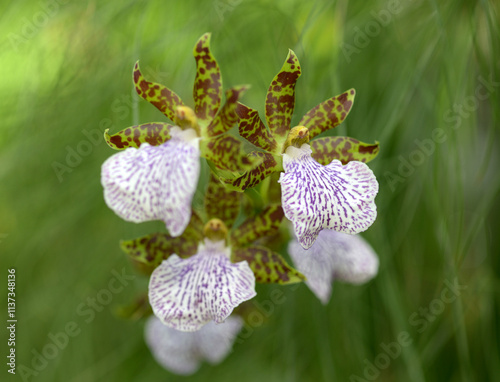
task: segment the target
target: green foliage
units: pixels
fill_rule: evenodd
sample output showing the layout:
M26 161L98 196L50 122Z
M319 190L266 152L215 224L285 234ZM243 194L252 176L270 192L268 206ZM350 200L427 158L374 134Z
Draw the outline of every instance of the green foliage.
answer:
M99 176L101 163L113 153L101 138L107 128L111 133L163 118L156 109L137 96L129 77L137 59L147 80L167 84L192 108L192 87L196 69L190 45L205 31L212 31L212 43L228 89L242 83L253 84L241 101L265 116L263 101L271 78L275 75L290 47L300 59L303 73L296 86L296 104L291 123L294 127L311 107L349 88L356 88L356 102L345 122L320 136L352 136L364 142L380 142L381 151L370 165L380 182L377 221L364 236L380 256L380 274L364 287L335 283L331 303L323 307L302 282L294 285L259 285L257 298L249 303L255 309L229 357L219 366L204 365L189 381L346 381L354 375L363 379L367 363L383 362L384 348L406 331L412 340L381 370L378 381L494 381L500 379L499 283L500 223L500 176L498 170L500 126L499 3L494 1L420 2L240 1L203 2L191 0L179 2L61 2L45 25L32 19L45 9L39 1L6 2L0 29L4 44L1 52L3 69L0 138L0 263L3 269L16 267L18 300L17 364L32 368L33 350L39 352L72 321L82 330L31 380L38 382L83 381L186 381L185 377L172 375L157 365L144 343L141 324L116 319L113 306L127 304L147 287L147 279L136 275L117 243L120 239L141 237L165 228L161 221L135 225L123 221L105 206ZM468 288L436 314L446 281L456 278ZM98 303L114 276L113 272L137 276L118 285L124 288L107 304ZM203 200L207 179L202 179L195 199ZM87 299L95 299L98 310L87 307Z

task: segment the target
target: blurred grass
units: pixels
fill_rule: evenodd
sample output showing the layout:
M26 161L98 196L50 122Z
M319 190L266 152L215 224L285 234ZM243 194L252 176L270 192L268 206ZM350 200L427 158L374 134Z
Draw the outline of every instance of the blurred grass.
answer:
M190 104L195 64L190 52L199 35L212 31L212 47L222 70L225 87L246 83L253 85L243 101L263 113L265 92L291 47L298 55L304 72L298 83L293 124L314 105L353 86L358 94L349 118L334 134L349 135L366 142L381 141L381 154L371 165L380 182L377 222L364 234L381 257L379 277L365 286L335 284L331 303L324 308L306 287L284 287L287 302L278 306L266 322L240 344L223 364L213 367L206 365L189 380L250 381L351 381L354 374L362 378L367 361L373 363L385 344L395 341L400 333L407 330L413 341L377 378L382 381L492 381L500 379L499 261L499 86L493 87L486 100L475 99L475 88L484 80L500 81L499 6L494 1L400 1L401 9L359 52L345 56L340 43L354 44L359 35L389 3L381 1L368 3L340 1L197 1L180 2L115 1L103 2L90 1L61 3L45 23L19 45L12 44L13 33L21 37L26 24L45 8L37 1L22 1L1 5L1 76L0 175L0 248L2 269L17 267L18 365L30 366L33 348L40 352L51 334L62 331L69 320L77 322L82 331L32 381L105 381L186 380L168 373L156 364L142 340L142 324L121 321L112 315L112 304L127 302L147 284L138 277L88 324L77 313L77 306L108 286L112 270L133 272L118 247L118 241L163 229L162 223L134 224L123 222L103 204L99 165L113 152L100 142L60 183L52 167L54 162L65 164L68 147L74 149L86 138L82 131L100 130L108 118L113 132L134 123L162 120L161 113L134 95L130 73L137 58L146 72L175 91ZM392 190L387 173L398 175L401 157L408 160L418 141L431 138L435 128L443 129L448 138ZM449 304L420 334L409 318L441 295L447 279L468 286L457 301ZM456 105L464 105L468 96L478 103L455 130L446 115ZM272 287L261 286L257 301L267 300Z

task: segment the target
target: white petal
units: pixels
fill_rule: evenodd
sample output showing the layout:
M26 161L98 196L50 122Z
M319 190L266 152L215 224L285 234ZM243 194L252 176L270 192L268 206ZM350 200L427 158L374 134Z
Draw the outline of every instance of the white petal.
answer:
M155 314L164 324L176 329L184 331L193 331L198 330L204 325L212 320L218 323L223 322L239 304L255 296L255 277L247 262L231 263L227 252L207 244L211 241L205 240L206 246L201 245L197 254L187 259L181 259L176 255L171 256L160 264L152 273L149 285L149 300Z
M146 323L145 328L145 341L157 362L166 369L175 373L183 375L189 375L197 371L200 365L200 361L196 353L195 336L191 333L182 332L168 327L159 320L155 316L151 316Z
M218 324L214 322L210 322L197 332L193 332L197 335L197 344L200 354L209 362L213 364L220 363L229 353L238 334L243 326L243 321L240 317L232 315L227 318L223 323Z
M376 254L369 244L359 235L348 235L327 230L324 230L325 236L329 237L330 246L335 247L334 260L334 279L355 284L361 284L367 282L378 274L379 260Z
M178 374L187 375L194 373L200 366L201 361L206 360L213 364L221 362L229 353L237 336L243 325L243 320L239 317L231 316L222 324L209 323L203 327L199 331L191 332L184 332L173 329L165 325L156 317L152 315L147 321L145 327L145 338L146 342L157 362L166 369Z
M104 188L104 197L107 204L114 212L125 220L138 223L153 220L163 220L172 236L180 236L189 222L191 214L191 202L196 189L200 171L199 154L199 139L193 136L192 129L183 131L174 126L171 130L172 139L159 146L151 146L147 143L143 143L139 149L129 148L110 157L102 166L101 182Z
M288 251L296 267L306 278L306 284L322 303L326 304L330 299L332 288L334 264L334 257L332 256L333 248L327 243L321 239L324 230L320 234L315 243L306 251L296 239L292 240L288 246Z
M312 152L308 144L304 144L300 149L290 146L283 156L283 164L285 172L281 174L280 180L282 191L282 203L285 215L294 225L295 232L302 246L307 249L314 243L320 231L326 228L350 234L355 234L366 230L376 219L376 207L374 200L378 192L378 183L373 173L365 163L353 161L344 166L336 159L326 166L322 166L311 157Z
M378 272L379 261L377 255L365 240L360 235L350 235L328 230L322 230L314 244L307 250L303 249L296 239L289 243L288 250L297 269L307 277L306 283L316 296L325 304L330 300L332 280L337 280L357 284L366 282L373 278Z

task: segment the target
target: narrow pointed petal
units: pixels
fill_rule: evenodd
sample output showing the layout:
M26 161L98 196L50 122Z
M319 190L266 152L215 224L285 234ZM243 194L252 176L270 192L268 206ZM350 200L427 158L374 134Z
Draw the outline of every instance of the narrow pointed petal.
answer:
M123 150L129 147L139 148L142 143L147 143L152 146L158 146L166 142L171 138L170 131L173 125L161 122L153 122L129 127L119 132L112 135L108 134L109 128L105 131L104 136L107 144L112 148L118 150Z
M247 219L235 229L231 232L231 242L233 246L241 247L254 242L262 237L273 235L278 230L284 215L281 205L272 205L267 207L260 213Z
M137 62L134 68L133 77L136 91L140 97L151 103L153 105L172 121L174 121L175 111L176 107L184 105L182 101L178 95L163 85L153 82L147 81L140 71L139 62Z
M375 158L379 152L379 143L371 144L364 143L349 137L323 137L311 141L310 144L312 151L312 158L322 165L327 165L335 159L341 161L344 165L352 161L357 161L367 163Z
M290 266L281 255L267 248L259 246L252 246L245 248L236 248L233 250L232 259L234 261L246 261L254 273L256 281L260 283L267 283L288 284L300 282L305 280L305 276Z
M240 171L244 171L251 168L253 162L251 157L249 157L244 153L242 142L236 138L227 134L201 141L201 155L205 158L213 162L218 169L232 171L236 172Z
M294 109L295 99L295 85L301 74L301 70L299 62L294 52L290 49L288 55L280 71L273 79L267 93L265 106L266 108L266 119L270 130L274 138L282 142L285 140L291 125L291 121Z
M285 172L281 174L280 181L282 189L282 203L284 211L286 217L293 222L295 232L301 245L305 248L310 248L316 239L320 231L326 228L350 234L354 234L365 231L376 219L376 207L374 200L378 192L378 183L373 173L365 163L353 161L343 167L340 161L335 160L326 166L322 166L311 157L312 152L308 144L304 144L301 148L289 147L283 157L283 165Z
M173 237L166 233L156 233L130 240L124 240L120 242L121 249L127 254L133 263L141 272L149 275L160 263L171 255L175 253L182 258L187 258L195 254L198 248L198 244L202 239L203 222L199 216L193 211L190 222L182 234L177 237Z
M201 245L198 254L184 260L175 255L171 256L155 269L151 276L149 286L149 299L155 315L166 325L182 331L194 331L211 321L221 323L230 315L234 308L244 301L251 299L256 295L255 288L255 278L252 271L246 262L231 263L227 251L218 247L212 246L210 240L205 240L205 246Z
M289 243L288 251L295 265L307 278L306 283L316 296L325 304L329 301L332 287L332 281L337 280L355 284L362 284L375 277L378 271L379 261L377 255L365 240L360 235L349 235L329 230L322 230L316 241L310 249L306 250L294 239Z
M351 89L339 95L331 98L319 104L306 113L299 123L299 125L306 126L309 130L309 137L310 139L327 130L334 128L344 121L351 109L355 96L355 89Z
M198 118L202 120L212 119L216 114L220 106L222 95L222 81L219 66L210 51L210 33L206 33L199 39L194 48L193 53L196 61L197 71L194 84L193 95L195 103L195 112Z
M183 375L189 375L194 373L199 367L202 361L206 360L212 364L220 363L228 355L237 336L243 325L242 318L231 316L222 324L209 323L198 331L194 332L182 332L171 328L165 325L157 318L153 316L146 321L145 330L145 340L149 348L157 362L166 369L172 372Z
M239 131L240 135L251 143L260 148L269 152L276 152L278 147L276 140L273 137L262 122L257 111L240 103L239 103L236 110L239 120Z
M142 144L139 149L129 148L112 156L102 165L101 182L104 188L104 197L107 204L114 212L125 220L137 223L154 220L163 220L171 236L180 236L188 224L191 216L191 203L197 184L200 170L198 141L193 130L182 131L176 127L171 130L172 139L162 145L154 147L146 143Z
M224 133L233 127L238 121L238 116L236 111L238 103L238 99L245 93L249 86L239 86L230 89L226 91L226 101L223 107L219 110L217 114L207 128L207 136L215 136Z
M283 171L281 156L275 155L270 153L258 152L250 152L249 157L254 158L255 161L262 161L252 169L246 172L242 175L234 178L223 178L222 181L230 188L241 192L248 188L254 187L273 173Z
M209 183L205 198L205 210L207 215L207 219L218 218L222 220L228 228L231 228L239 213L240 207L241 193L234 191L230 191L211 171Z

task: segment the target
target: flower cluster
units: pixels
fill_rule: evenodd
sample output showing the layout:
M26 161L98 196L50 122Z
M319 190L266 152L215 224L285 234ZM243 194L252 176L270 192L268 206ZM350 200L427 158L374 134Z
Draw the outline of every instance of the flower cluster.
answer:
M333 279L360 284L376 276L379 260L368 244L355 235L366 230L376 219L375 197L378 191L378 182L366 163L378 155L379 144L366 144L350 137L316 136L343 123L352 107L355 94L354 88L323 102L306 113L297 126L291 127L295 101L295 85L302 72L296 55L290 51L281 70L272 81L265 100L266 127L255 110L238 102L249 86L236 86L225 92L225 102L222 106L222 79L219 67L210 50L210 34L205 34L197 42L193 51L197 68L193 92L194 106L189 108L171 89L143 78L138 62L134 67L133 79L138 95L158 108L170 121L146 123L130 127L112 135L103 133L110 148L121 150L103 163L101 177L106 204L121 218L137 223L155 220L163 220L167 231L121 242L121 247L138 270L149 277L149 289L135 306L129 308L126 315L132 317L154 315L148 319L145 329L145 339L154 356L161 365L175 373L188 374L195 372L203 359L216 364L228 354L244 320L235 313L235 308L256 296L255 283L287 284L305 282L324 304L329 301ZM285 217L292 223L294 239L288 243L288 253L298 269L291 267L280 253L281 240L280 228ZM194 192L205 189L204 208L200 211L192 207ZM208 162L209 176L202 175L200 158ZM256 147L247 154L242 137ZM239 135L229 130L237 124ZM146 300L152 309L144 308Z

